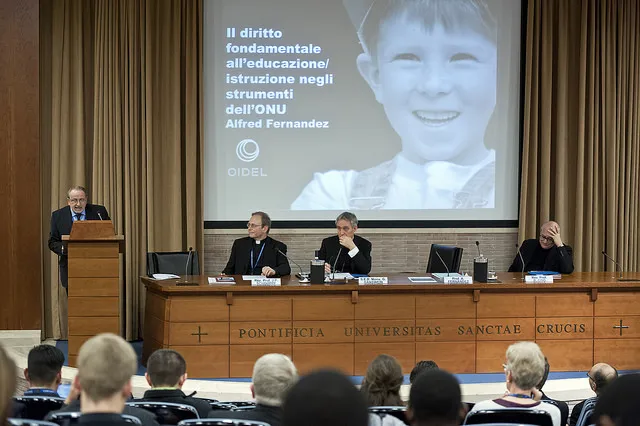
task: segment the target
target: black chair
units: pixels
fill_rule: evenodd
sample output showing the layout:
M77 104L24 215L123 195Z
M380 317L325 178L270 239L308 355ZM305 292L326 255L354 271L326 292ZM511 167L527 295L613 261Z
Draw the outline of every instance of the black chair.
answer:
M184 275L186 270L189 273L186 275L199 275L200 273L198 255L197 251L192 251L188 267L187 266L187 261L189 256L189 252L147 252L147 274L150 278L153 274L160 273L165 274Z
M223 402L209 402L209 404L211 408L211 410L225 410L230 411L234 408L236 408L235 406L229 403Z
M593 413L597 401L597 397L588 398L584 403L578 419L575 426L585 426L591 423L591 416Z
M200 419L197 411L192 405L161 402L135 401L133 402L127 402L126 405L147 410L155 414L158 422L162 425L177 425L180 421L194 419Z
M42 420L25 419L19 418L8 418L7 421L8 424L14 426L59 426L55 423Z
M64 404L64 398L57 397L35 396L22 396L13 398L19 411L14 413L14 417L19 418L37 420L44 420L47 414L52 411L59 410Z
M187 420L179 422L177 426L272 426L269 424L264 422L248 420L238 419L206 418L208 419Z
M56 413L50 413L46 418L46 420L60 426L71 426L77 424L82 414L81 412L58 412ZM142 425L141 421L136 417L129 415L121 414L122 419L128 423L135 425Z
M432 244L430 251L426 273L444 273L449 272L453 273L459 271L463 252L463 248L436 244Z
M242 411L250 410L256 408L256 403L252 401L223 401L208 400L209 404L212 410Z
M500 423L523 424L542 426L553 426L552 416L547 412L542 410L531 409L507 408L508 409L482 410L468 413L463 424L466 425L482 425Z
M373 406L368 408L369 413L377 414L381 416L388 415L395 417L406 424L410 424L409 423L406 417L406 407L400 406Z

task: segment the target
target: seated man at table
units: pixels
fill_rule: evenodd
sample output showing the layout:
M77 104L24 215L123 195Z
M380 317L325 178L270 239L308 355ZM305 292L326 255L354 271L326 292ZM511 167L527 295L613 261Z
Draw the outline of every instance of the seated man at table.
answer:
M147 364L147 371L144 376L152 389L145 391L141 401L154 402L163 402L183 404L189 405L195 408L201 418L206 417L210 409L210 405L206 400L190 397L184 394L182 387L187 379L187 366L184 357L176 351L168 349L159 349L152 353L148 359Z
M254 365L252 376L251 392L256 402L256 407L250 410L234 411L215 410L208 413L208 418L223 418L249 420L265 422L272 426L280 426L282 422L282 405L287 392L294 386L298 379L297 371L290 358L282 354L272 353L264 355L258 359Z
M524 241L519 249L519 253L517 253L512 264L509 268L509 272L532 271L552 271L567 274L573 273L574 268L571 247L563 243L560 233L560 226L555 222L551 221L543 224L540 230L540 235L538 239L529 239ZM523 267L523 259L524 261L524 270Z
M268 236L271 226L271 220L267 213L261 212L253 212L247 224L249 237L240 238L234 241L230 257L228 262L222 273L228 275L234 274L253 275L263 275L267 277L277 277L290 274L291 270L286 254L287 249L286 245Z
M371 270L371 250L372 246L369 241L355 234L358 228L358 219L353 213L347 212L343 212L336 218L336 222L337 235L323 239L319 253L319 259L325 260L325 272L330 273L335 264L335 272L346 272L354 274L368 274Z

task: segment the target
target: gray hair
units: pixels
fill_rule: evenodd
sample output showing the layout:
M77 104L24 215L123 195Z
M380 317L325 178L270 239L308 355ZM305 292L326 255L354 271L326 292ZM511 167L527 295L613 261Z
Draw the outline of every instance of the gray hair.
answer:
M513 381L520 389L527 390L533 389L541 380L544 374L545 368L545 357L537 344L532 342L519 342L509 346L506 352L506 361L507 359L506 369L511 371Z
M281 406L290 388L294 386L298 379L298 373L291 359L285 355L281 354L272 353L264 355L258 359L254 365L252 379L255 395L256 403L272 406Z
M67 194L67 198L70 198L70 193L75 190L78 190L84 192L86 198L87 196L88 198L88 193L85 187L77 185L68 189Z
M261 218L261 222L262 226L268 226L267 233L268 234L271 228L271 221L270 216L266 213L261 211L257 211L252 213L251 216L258 216Z
M357 219L356 215L350 212L343 212L337 217L335 221L336 225L341 220L345 220L349 221L354 228L357 227L358 223L358 219Z

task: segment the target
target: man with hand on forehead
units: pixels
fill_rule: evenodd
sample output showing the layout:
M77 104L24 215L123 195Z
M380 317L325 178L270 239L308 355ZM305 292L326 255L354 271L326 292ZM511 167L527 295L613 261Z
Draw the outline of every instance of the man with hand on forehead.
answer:
M552 271L565 274L569 274L573 272L574 268L572 256L572 248L564 244L561 237L559 225L555 221L550 221L543 224L540 229L540 235L538 239L531 239L525 240L519 248L520 254L516 254L513 262L509 269L509 272L532 271ZM524 267L523 269L522 258L524 261Z

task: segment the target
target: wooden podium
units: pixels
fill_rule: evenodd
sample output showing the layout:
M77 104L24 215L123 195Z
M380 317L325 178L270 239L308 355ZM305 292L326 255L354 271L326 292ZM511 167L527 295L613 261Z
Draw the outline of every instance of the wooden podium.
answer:
M84 342L94 335L105 332L110 332L122 336L122 311L119 280L120 273L119 254L122 250L124 239L122 235L115 235L113 224L110 220L102 221L75 221L69 236L64 235L62 239L69 242L67 248L68 258L68 360L70 366L75 366L79 349Z

